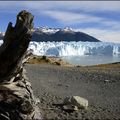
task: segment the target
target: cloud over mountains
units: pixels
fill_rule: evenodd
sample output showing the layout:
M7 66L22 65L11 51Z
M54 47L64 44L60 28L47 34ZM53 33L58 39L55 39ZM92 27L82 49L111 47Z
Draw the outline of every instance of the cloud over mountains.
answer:
M21 10L24 9L28 10L34 14L35 18L35 23L36 27L41 25L60 26L60 27L69 26L75 28L92 35L93 36L104 41L120 42L120 16L119 17L120 11L120 1L33 1L35 2L29 1L9 1L3 2L5 1L0 1L0 17L2 20L2 15L6 15L8 14L12 16L16 14ZM2 23L0 23L0 25L1 27Z

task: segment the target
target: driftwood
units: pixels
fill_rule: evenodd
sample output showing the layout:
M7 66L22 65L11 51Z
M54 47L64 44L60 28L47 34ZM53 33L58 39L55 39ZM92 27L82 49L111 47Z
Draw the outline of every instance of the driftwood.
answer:
M37 106L37 101L33 94L32 87L31 89L31 84L27 81L28 79L26 76L26 72L24 68L23 69L24 64L24 60L28 46L32 36L33 22L33 15L30 13L24 10L17 15L16 25L13 27L11 21L8 25L7 31L6 31L2 46L0 48L0 120L17 120L36 119L41 119L41 115L39 110Z

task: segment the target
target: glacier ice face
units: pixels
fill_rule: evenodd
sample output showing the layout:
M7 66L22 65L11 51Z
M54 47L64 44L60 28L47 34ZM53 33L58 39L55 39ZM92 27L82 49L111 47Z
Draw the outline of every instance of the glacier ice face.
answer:
M34 55L39 55L39 56L43 55L52 56L75 56L92 55L116 55L120 54L120 44L116 43L100 42L30 42L28 50L32 50L32 51ZM3 42L2 39L1 41L0 39L0 46Z
M30 42L29 49L32 49L33 50L33 54L38 55L56 56L74 56L91 55L111 55L120 54L120 44L115 43L99 42Z
M0 40L0 47L2 45L3 41L4 40Z

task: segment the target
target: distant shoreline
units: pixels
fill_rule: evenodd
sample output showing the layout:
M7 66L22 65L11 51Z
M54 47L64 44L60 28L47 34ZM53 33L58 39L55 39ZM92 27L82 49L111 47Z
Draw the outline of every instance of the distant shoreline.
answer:
M85 65L85 66L79 65L75 65L68 62L64 60L59 57L55 56L42 56L32 55L28 61L26 62L29 64L49 64L61 66L74 67L88 67L86 66L92 67L98 67L99 66L100 67L105 66L103 67L108 66L106 67L110 66L113 66L120 65L120 62L116 62L103 64L91 65Z

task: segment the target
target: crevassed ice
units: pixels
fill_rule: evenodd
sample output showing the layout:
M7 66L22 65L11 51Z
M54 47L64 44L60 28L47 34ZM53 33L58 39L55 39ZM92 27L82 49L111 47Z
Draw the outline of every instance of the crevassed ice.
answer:
M0 47L2 45L3 41L4 40L0 40Z
M100 42L30 42L29 48L27 49L31 49L33 52L33 54L38 55L56 56L74 56L91 55L113 55L118 54L116 55L120 54L120 44L116 43Z
M30 42L28 50L32 50L33 52L33 54L38 55L56 56L74 56L91 55L116 55L120 54L120 44L116 43L100 42ZM2 39L1 41L0 39L0 46L3 42Z

